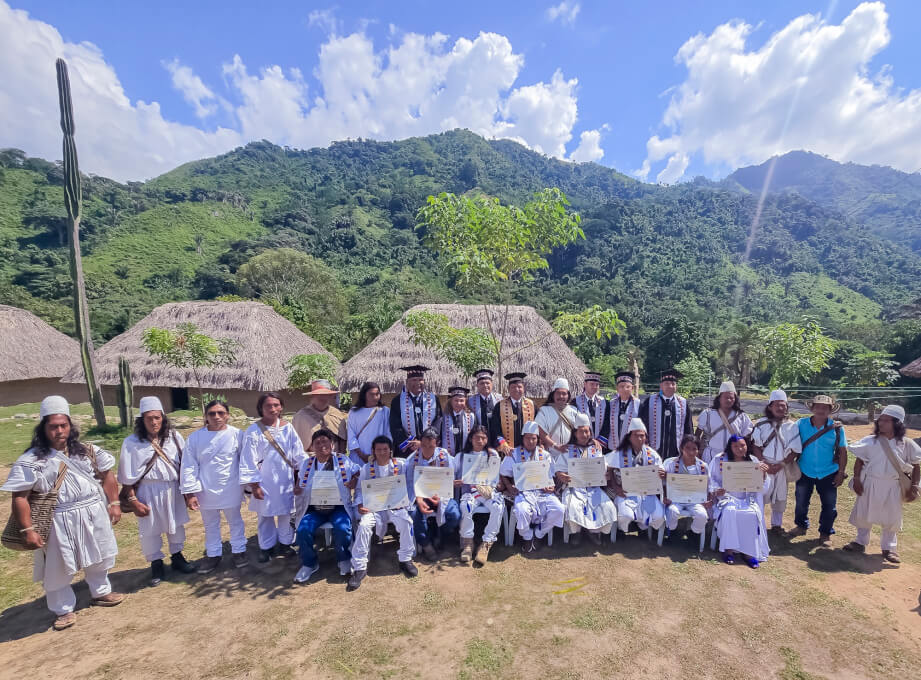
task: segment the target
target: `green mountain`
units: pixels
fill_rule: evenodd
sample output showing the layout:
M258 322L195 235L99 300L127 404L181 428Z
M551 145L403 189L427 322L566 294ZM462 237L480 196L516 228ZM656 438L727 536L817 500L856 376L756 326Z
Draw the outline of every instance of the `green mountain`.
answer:
M250 258L268 249L291 248L311 255L339 279L342 317L312 316L310 300L279 310L343 357L350 356L412 304L463 299L443 276L433 255L421 246L413 216L429 194L478 190L518 203L543 186L560 187L582 215L586 240L552 254L550 271L520 289L519 300L548 314L592 304L615 307L627 324L627 333L604 346L579 349L588 361L600 352L618 355L634 344L646 353L646 370L716 346L732 319L771 322L813 315L833 334L859 340L878 337L885 317L920 294L921 257L869 231L857 218L792 191L769 196L756 224L756 197L723 184L701 182L665 187L645 184L597 164L576 164L549 158L509 141L490 141L460 130L397 142L349 141L303 152L259 141L218 157L189 163L149 182L123 185L99 177L85 177L83 243L94 332L102 342L128 327L155 306L166 301L248 294L236 273ZM65 332L71 330L67 260L63 242L63 197L60 166L8 149L0 152L0 302L29 308ZM485 287L478 299L492 298Z
M853 163L842 164L820 155L804 151L795 151L771 159L760 165L738 169L726 179L727 184L735 185L759 195L773 164L769 193L797 193L822 205L833 209L864 224L876 234L921 253L921 173L908 174L885 166L866 166Z

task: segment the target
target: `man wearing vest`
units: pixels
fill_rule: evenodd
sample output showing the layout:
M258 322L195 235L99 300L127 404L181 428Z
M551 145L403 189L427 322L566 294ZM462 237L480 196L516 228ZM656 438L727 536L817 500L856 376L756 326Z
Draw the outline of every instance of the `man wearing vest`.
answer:
M649 444L660 456L663 460L680 455L679 443L684 434L692 434L692 420L685 398L676 394L677 380L685 376L673 367L662 372L660 376L660 392L650 396L641 405L639 415L649 431Z
M598 439L606 449L613 450L618 448L627 434L630 423L634 417L638 417L641 406L640 400L634 395L634 373L627 371L620 371L615 378L617 397L610 400L608 409L609 417Z
M476 382L476 392L468 400L468 407L474 415L476 420L476 425L481 425L489 430L494 411L502 396L497 393L493 392L493 371L489 369L479 369L474 375Z
M390 409L390 428L393 442L400 457L407 457L419 448L421 433L432 425L442 414L440 402L434 393L425 390L425 373L431 369L420 365L401 367L407 374L404 390L393 399Z
M517 372L504 375L508 385L509 397L499 402L495 408L490 426L490 441L493 447L505 456L522 443L522 425L535 419L535 410L533 400L524 397L526 373Z
M797 423L802 444L802 452L798 458L802 475L795 485L795 528L789 532L790 537L806 535L809 526L808 511L813 490L818 492L821 504L819 520L819 533L822 547L831 547L831 534L835 533L833 525L837 515L836 503L838 487L846 480L847 454L847 442L844 428L829 417L840 409L832 396L818 395L808 404L813 414L811 418L800 419Z
M608 401L600 393L601 374L595 372L586 372L583 385L583 393L572 400L572 404L579 412L588 416L593 438L600 441L607 431L608 409Z

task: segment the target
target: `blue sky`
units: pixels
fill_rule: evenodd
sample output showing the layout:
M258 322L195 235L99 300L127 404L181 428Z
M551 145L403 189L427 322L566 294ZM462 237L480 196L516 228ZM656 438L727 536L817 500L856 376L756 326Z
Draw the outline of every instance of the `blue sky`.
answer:
M921 50L915 34L921 23L921 3L903 0L882 3L834 2L572 2L519 3L352 2L335 5L294 2L192 2L122 3L0 0L0 57L14 77L0 82L0 116L14 123L0 130L0 143L52 158L56 153L53 57L64 53L75 75L78 143L86 169L121 179L145 179L187 160L218 153L259 137L301 148L348 136L392 139L461 125L490 136L515 138L544 153L579 160L594 160L652 181L677 181L701 174L715 177L791 148L808 148L840 160L886 164L911 172L920 166ZM401 68L390 69L390 50L403 47Z

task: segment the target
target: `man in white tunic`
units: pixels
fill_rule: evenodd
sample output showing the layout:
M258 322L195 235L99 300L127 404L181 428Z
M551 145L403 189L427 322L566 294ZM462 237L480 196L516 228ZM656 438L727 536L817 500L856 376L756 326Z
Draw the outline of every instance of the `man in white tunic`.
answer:
M720 386L719 391L711 407L702 411L698 418L697 435L703 439L705 446L702 457L705 462L709 463L714 456L722 452L730 436L736 434L745 437L749 436L753 429L753 424L749 416L741 410L740 399L733 382L725 380Z
M351 461L360 467L367 463L372 453L372 442L378 437L384 435L390 437L390 409L382 404L380 386L376 383L368 381L362 384L355 405L348 413L347 424L348 451Z
M799 429L795 421L787 417L788 411L787 394L779 389L771 392L765 412L765 418L760 419L755 423L752 435L753 454L768 465L768 478L769 486L763 501L771 505L771 525L769 531L775 535L783 535L783 515L787 504L789 483L786 472L786 465L794 462L802 448L800 438Z
M257 402L257 409L260 419L248 427L243 436L240 458L240 485L249 485L252 494L248 508L258 515L257 532L260 554L257 559L261 563L269 562L274 551L281 557L293 557L294 530L290 522L295 506L295 494L300 494L301 489L296 484L297 470L305 457L305 447L292 424L282 419L284 404L280 394L273 392L261 394Z
M117 477L121 484L130 488L128 500L138 518L138 530L142 553L151 564L151 585L157 585L165 576L162 535L166 535L173 571L185 574L195 572L195 567L188 562L182 552L185 542L185 525L189 520L186 504L179 485L179 472L184 441L181 435L173 429L158 397L148 396L140 399L139 408L140 414L135 423L135 432L124 440L121 449Z
M549 450L555 460L566 448L574 430L574 419L578 412L570 403L570 388L567 378L558 378L553 385L546 402L538 411L535 420L540 429L540 440L542 445Z
M113 592L107 572L114 566L118 548L111 526L120 519L117 485L112 469L115 465L115 457L100 448L80 443L78 430L71 420L69 406L62 396L49 396L40 405L40 421L35 429L30 447L12 465L8 479L0 489L12 492L12 513L18 520L26 547L34 551L33 581L42 581L48 608L57 616L53 627L58 631L72 626L76 620L74 612L76 598L70 584L75 574L82 569L91 594L91 604L99 606L115 606L124 599L124 595ZM47 542L32 528L29 492L49 493L62 472L63 476Z
M245 527L240 508L243 500L242 488L239 481L239 459L243 433L239 429L228 425L229 409L226 402L215 400L205 405L206 426L192 433L189 438L181 466L182 490L190 510L200 510L204 526L206 554L198 569L199 574L211 573L220 563L222 551L221 526L221 512L229 525L231 549L235 568L247 566Z
M904 424L905 410L899 405L888 405L882 411L876 421L873 434L849 446L856 459L854 470L853 490L858 495L848 521L857 528L857 539L843 548L848 551L864 553L869 542L871 529L874 524L882 526L880 544L884 560L894 564L902 562L897 552L897 533L902 527L902 502L915 500L919 494L919 478L921 474L921 448L907 436ZM907 477L908 493L903 497L899 476Z
M611 478L609 488L614 497L618 526L622 532L626 533L631 522L636 522L641 531L650 527L657 531L665 522L665 508L658 495L627 495L622 486L621 469L640 466L657 467L660 478L665 479L665 473L659 453L646 444L647 431L645 426L640 418L634 418L628 429L628 436L621 446L607 454L607 465L615 470Z

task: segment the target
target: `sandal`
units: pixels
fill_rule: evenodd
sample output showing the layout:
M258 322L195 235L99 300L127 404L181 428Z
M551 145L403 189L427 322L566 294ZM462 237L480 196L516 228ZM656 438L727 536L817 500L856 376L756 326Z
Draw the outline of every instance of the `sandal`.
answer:
M865 553L866 549L864 545L860 544L855 541L852 541L841 548L845 551L860 553Z
M74 625L76 621L76 616L74 612L69 612L57 617L54 622L52 628L56 631L64 630Z
M901 560L898 554L894 551L884 550L882 554L884 560L890 563L896 564L900 564Z

